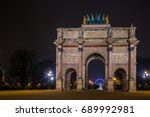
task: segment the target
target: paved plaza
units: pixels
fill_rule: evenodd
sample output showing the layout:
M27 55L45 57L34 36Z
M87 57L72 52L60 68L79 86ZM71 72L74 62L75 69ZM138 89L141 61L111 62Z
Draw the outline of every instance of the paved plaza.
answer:
M70 99L75 100L114 100L119 99L117 100L128 99L126 100L131 99L131 100L133 99L137 100L146 99L150 99L150 91L145 91L127 92L107 92L94 90L90 91L65 91L47 90L18 90L14 91L0 91L0 99L7 100L72 100Z

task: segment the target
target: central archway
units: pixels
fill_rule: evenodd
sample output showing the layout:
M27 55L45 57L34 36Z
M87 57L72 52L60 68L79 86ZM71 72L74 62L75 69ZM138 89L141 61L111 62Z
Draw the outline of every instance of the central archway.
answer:
M105 62L106 64L104 57L99 54L95 53L87 57L86 62L86 66L85 77L86 75L85 80L85 86L86 90L91 89L89 88L96 89L100 86L99 85L94 83L97 79L101 79L105 82L102 82L102 84L100 84L103 88L104 90L105 88L105 84L106 70L106 66ZM91 88L91 82L93 86Z

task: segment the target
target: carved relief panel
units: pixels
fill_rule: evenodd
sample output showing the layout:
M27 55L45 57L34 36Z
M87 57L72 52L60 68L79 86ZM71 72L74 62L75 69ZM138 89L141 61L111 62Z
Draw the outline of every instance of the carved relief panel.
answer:
M129 34L128 31L129 33L128 29L122 28L113 28L112 31L112 38L128 38L129 36Z
M112 57L112 62L116 64L127 64L129 62L129 58L128 47L126 46L122 47L115 47L113 48Z
M78 48L68 47L69 48L64 48L63 55L63 63L78 63L79 61L79 55Z
M123 64L128 63L128 54L126 53L112 53L112 59L113 63L118 64Z
M66 30L63 30L63 38L66 39L74 39L79 37L79 31L74 29L75 30L70 30L72 29L68 30L70 29Z

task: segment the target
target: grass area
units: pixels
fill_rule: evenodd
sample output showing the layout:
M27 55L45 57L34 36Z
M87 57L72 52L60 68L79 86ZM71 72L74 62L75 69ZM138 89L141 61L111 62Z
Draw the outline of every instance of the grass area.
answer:
M143 99L150 99L150 91L145 91L127 92L115 92L97 91L98 90L90 91L65 91L47 90L16 90L12 91L0 91L0 99L3 100L61 100L81 100L112 100L119 99L117 100L130 99L140 100Z

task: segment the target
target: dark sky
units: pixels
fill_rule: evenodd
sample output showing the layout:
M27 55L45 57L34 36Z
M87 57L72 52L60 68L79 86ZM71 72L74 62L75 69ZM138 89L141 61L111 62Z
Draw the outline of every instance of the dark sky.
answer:
M64 27L80 27L81 23L82 16L88 13L94 13L99 12L109 14L111 21L111 26L129 26L132 24L137 27L137 37L140 41L138 49L138 56L143 57L149 57L150 45L150 37L149 33L150 21L150 5L147 1L149 0L11 0L9 1L5 0L5 2L1 3L0 12L0 59L2 62L8 59L10 55L13 51L17 49L26 48L36 50L39 54L41 59L45 59L50 58L55 61L55 50L53 42L56 37L56 28L63 26Z

